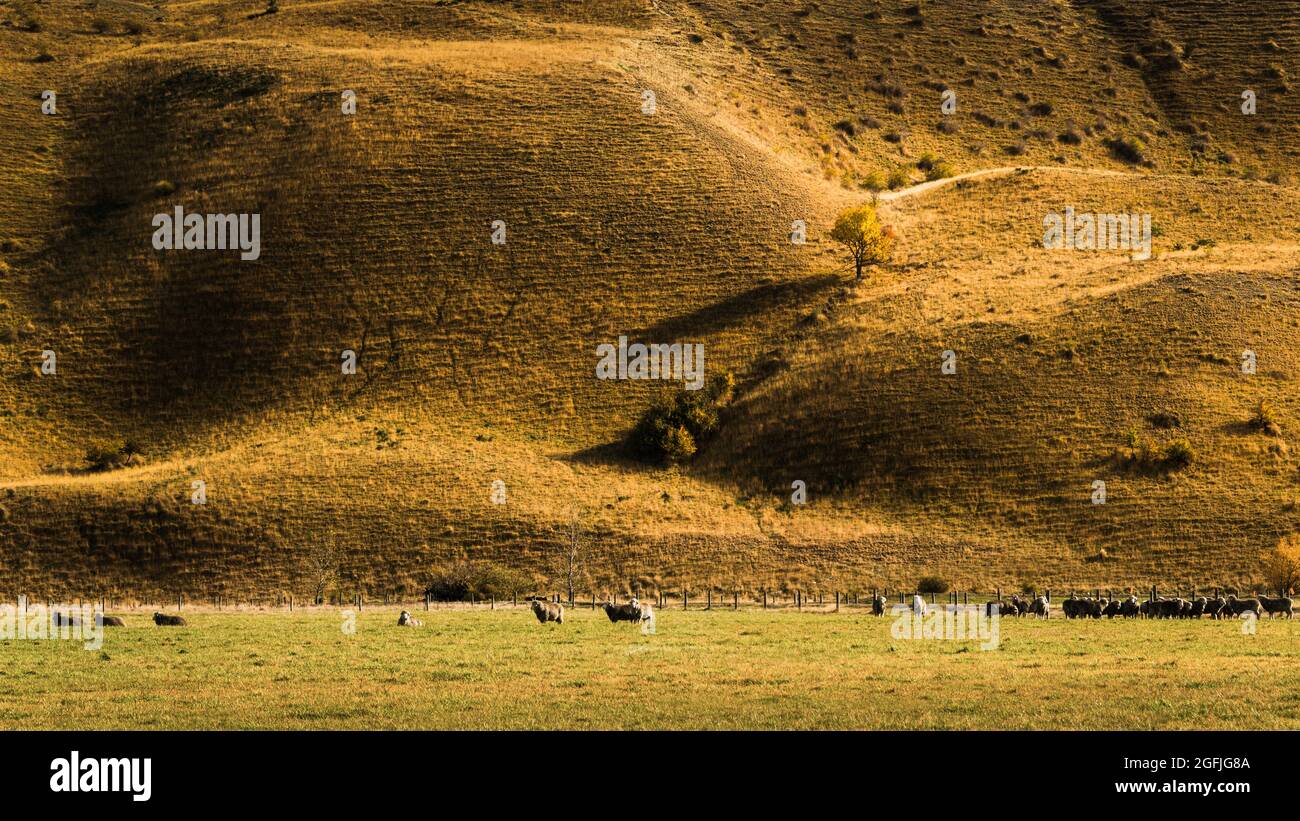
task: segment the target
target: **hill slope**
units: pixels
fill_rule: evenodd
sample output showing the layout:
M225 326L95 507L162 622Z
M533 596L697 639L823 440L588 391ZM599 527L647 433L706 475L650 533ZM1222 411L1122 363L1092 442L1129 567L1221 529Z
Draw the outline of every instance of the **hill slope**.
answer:
M1105 2L981 6L829 3L325 3L166 3L154 13L132 3L56 15L11 2L0 51L26 107L5 107L19 183L2 192L0 384L0 567L13 590L303 590L314 544L338 543L343 587L417 590L431 566L467 556L521 567L544 585L574 512L590 536L594 585L904 585L931 571L968 585L1253 581L1260 552L1294 527L1294 469L1285 439L1300 412L1286 389L1296 332L1297 192L1285 175L1298 151L1289 107L1264 103L1288 94L1300 30L1216 16L1194 1L1120 10ZM618 339L704 343L710 380L734 371L740 387L718 435L690 466L662 469L625 460L617 446L644 408L673 385L595 380L596 346ZM884 215L901 233L896 263L855 285L825 231L873 170L924 178L915 161L928 151L962 171L1003 170L885 195ZM1042 218L1070 206L1080 211L1150 213L1157 228L1155 259L1042 250ZM151 217L180 205L190 212L260 213L262 254L153 250ZM1123 470L1112 459L1131 429L1160 444L1185 436L1196 453L1188 468L1155 476ZM145 466L85 473L86 448L126 439L144 447ZM1264 80L1254 120L1221 103L1238 76ZM1283 435L1253 434L1243 424L1260 398L1271 402ZM1142 163L1118 158L1114 138L1143 140ZM792 510L786 502L793 479L807 481L811 504ZM59 88L59 114L40 115L40 88ZM1246 348L1258 354L1259 373L1244 378L1235 363ZM44 349L57 351L58 375L37 374ZM958 93L951 121L938 112L943 88ZM1108 504L1088 503L1093 480L1108 481ZM940 374L939 353L957 352L958 374ZM193 480L207 482L208 504L189 504ZM1151 428L1156 413L1177 415L1178 431ZM357 375L340 373L343 350L359 354ZM794 220L808 224L808 243L789 242ZM341 113L343 90L356 92L357 114ZM506 245L491 243L493 220L506 222ZM505 506L490 501L495 479L509 488Z

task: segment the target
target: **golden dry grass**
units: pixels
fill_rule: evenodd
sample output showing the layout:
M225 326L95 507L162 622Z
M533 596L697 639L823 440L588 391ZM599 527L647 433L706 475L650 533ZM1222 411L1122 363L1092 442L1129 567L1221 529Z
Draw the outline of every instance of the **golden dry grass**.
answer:
M465 556L515 564L547 584L546 550L577 506L592 538L594 583L610 586L898 586L935 571L965 586L1254 582L1258 552L1295 527L1297 470L1285 440L1300 422L1289 388L1295 346L1296 188L1251 179L1294 167L1296 114L1286 104L1300 30L1266 3L1236 3L1230 16L1205 3L926 4L918 17L903 3L556 3L292 2L262 17L263 3L240 0L57 11L26 2L0 3L0 60L17 104L0 110L0 244L0 420L0 570L10 591L72 595L100 590L303 590L303 555L328 531L345 546L341 586L417 590L430 566ZM621 335L705 343L710 376L736 371L741 389L718 438L684 469L652 469L620 459L614 446L662 387L591 379L595 346ZM923 151L948 159L959 171L1024 166L887 199L883 212L902 232L897 262L854 287L824 232L868 171L914 168ZM1160 231L1153 261L1043 251L1041 218L1061 208L1150 212ZM191 209L263 214L263 258L153 251L148 218L178 202ZM1178 412L1198 458L1169 478L1118 474L1104 461L1129 430L1157 411ZM128 437L145 444L150 465L108 474L78 474L88 445ZM1260 397L1277 406L1283 437L1247 434L1238 427ZM1140 134L1152 164L1137 168L1110 155L1106 138ZM938 94L944 84L958 91L957 132L939 131ZM1234 108L1242 82L1260 86L1260 113L1248 120ZM337 370L343 348L363 350L359 376L346 380ZM786 503L792 479L808 482L811 505L793 511ZM1233 363L1245 347L1259 354L1260 374L1241 378ZM57 86L60 116L41 117L35 95ZM58 377L32 372L46 346L59 352ZM938 352L959 351L959 376L939 377ZM1109 505L1087 504L1094 478L1110 482ZM358 116L338 114L340 89L358 92ZM187 503L193 478L209 482L208 506ZM489 222L509 223L505 248L486 242ZM788 243L791 220L809 222L809 244ZM488 487L506 480L510 503L492 506ZM657 114L640 113L642 89L657 90Z

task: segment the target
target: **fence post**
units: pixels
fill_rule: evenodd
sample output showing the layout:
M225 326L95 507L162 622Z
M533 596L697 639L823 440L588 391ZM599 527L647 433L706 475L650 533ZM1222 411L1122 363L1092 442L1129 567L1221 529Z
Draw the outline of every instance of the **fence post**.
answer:
M796 591L796 599L797 609L801 611L802 607L802 598L801 591Z
M738 592L733 590L733 610L738 610Z
M711 597L712 593L710 587L706 592L706 610L711 610Z
M835 603L834 607L835 611L839 610L840 593L837 591L835 594Z
M768 598L766 588L762 592L762 608L766 611L768 604L767 600Z
M182 609L183 605L183 594L178 592L177 596L177 600L178 610Z

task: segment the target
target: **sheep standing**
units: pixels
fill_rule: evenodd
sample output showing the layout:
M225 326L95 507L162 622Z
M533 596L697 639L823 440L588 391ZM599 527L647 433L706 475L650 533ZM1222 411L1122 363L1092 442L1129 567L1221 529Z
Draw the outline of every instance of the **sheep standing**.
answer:
M625 621L642 624L642 633L649 634L655 632L655 615L651 605L640 603L635 597L627 604L618 605L610 601L602 605L605 612L611 623Z
M1243 599L1238 599L1234 594L1228 596L1227 605L1224 612L1229 615L1235 617L1247 612L1253 613L1257 619L1261 614L1262 608L1259 600L1255 598Z
M1120 613L1125 618L1135 618L1142 614L1141 606L1136 596L1130 596L1120 604Z
M912 611L915 615L922 616L926 615L926 604L922 596L918 594L914 594L912 598L911 607Z
M873 596L872 603L872 613L876 616L880 616L884 614L888 598L882 595Z
M1204 613L1209 615L1214 619L1222 619L1223 612L1227 605L1226 601L1221 595L1213 599L1208 599L1204 607Z
M1287 597L1281 597L1275 598L1262 596L1258 596L1261 607L1266 611L1271 619L1275 613L1280 613L1284 614L1289 618L1293 617L1292 600Z
M1040 618L1050 618L1050 603L1046 597L1040 595L1033 600L1029 607L1029 612Z
M562 625L564 621L564 609L561 604L553 602L548 602L537 599L533 599L531 608L539 623L555 622Z

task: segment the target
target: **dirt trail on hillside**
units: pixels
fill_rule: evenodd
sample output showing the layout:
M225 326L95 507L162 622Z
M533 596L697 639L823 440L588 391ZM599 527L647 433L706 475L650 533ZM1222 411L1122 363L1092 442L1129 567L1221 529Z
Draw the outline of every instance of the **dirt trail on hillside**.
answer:
M1044 171L1058 173L1069 173L1102 176L1152 176L1133 172L1127 172L1105 169L1083 168L1071 168L1047 166L1004 166L971 171L945 178L929 181L896 191L881 192L878 198L879 202L890 202L899 199L923 194L948 185L952 185L964 180L1001 177L1029 171Z

